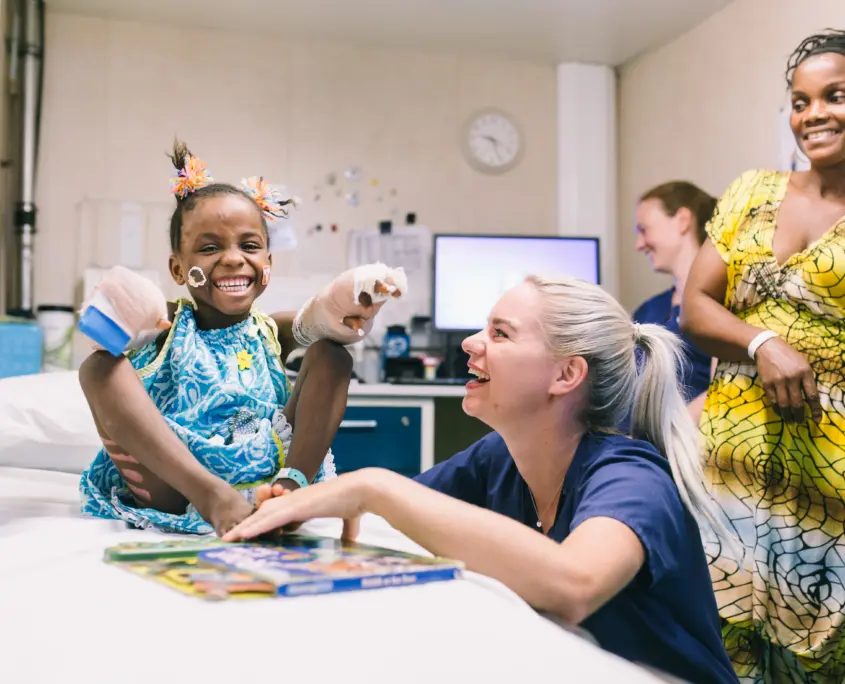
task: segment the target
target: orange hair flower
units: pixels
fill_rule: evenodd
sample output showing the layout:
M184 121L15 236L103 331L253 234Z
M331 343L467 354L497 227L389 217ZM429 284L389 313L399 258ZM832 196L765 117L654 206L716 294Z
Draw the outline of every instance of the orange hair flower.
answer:
M179 198L184 199L188 195L214 182L214 181L207 169L205 163L192 155L187 155L184 168L179 169L177 177L171 179L171 192Z
M246 194L252 198L268 218L287 218L286 206L296 202L292 199L284 199L279 191L271 186L263 177L254 176L247 179L242 179L242 188Z

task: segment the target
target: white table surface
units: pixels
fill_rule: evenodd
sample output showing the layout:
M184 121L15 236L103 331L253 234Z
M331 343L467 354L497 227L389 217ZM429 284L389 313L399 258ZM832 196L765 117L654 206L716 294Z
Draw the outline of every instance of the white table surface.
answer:
M537 615L521 600L497 582L469 573L466 579L433 584L311 597L211 603L187 597L101 562L104 548L120 541L156 537L155 533L129 530L117 522L80 518L76 496L77 475L0 467L0 682L15 684L66 682L141 684L179 682L251 682L262 681L327 682L523 682L642 683L658 681L640 669L602 651ZM361 541L410 550L418 548L379 518L364 520ZM307 531L336 537L339 521L323 520L309 523Z

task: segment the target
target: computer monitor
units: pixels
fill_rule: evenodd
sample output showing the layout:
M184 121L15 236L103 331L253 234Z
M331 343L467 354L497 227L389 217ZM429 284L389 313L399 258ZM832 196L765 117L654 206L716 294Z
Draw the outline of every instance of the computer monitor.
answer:
M433 324L437 330L447 332L468 332L485 328L489 311L505 290L519 283L528 275L536 275L545 277L570 276L579 278L595 284L599 284L599 238L575 237L506 236L477 235L435 235L433 255Z

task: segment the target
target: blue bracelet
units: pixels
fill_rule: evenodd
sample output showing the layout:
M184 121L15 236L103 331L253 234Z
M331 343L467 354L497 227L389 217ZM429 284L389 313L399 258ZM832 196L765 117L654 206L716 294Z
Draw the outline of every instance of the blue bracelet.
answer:
M300 470L293 468L282 468L276 476L276 480L285 479L291 480L298 484L301 489L309 485L308 479Z

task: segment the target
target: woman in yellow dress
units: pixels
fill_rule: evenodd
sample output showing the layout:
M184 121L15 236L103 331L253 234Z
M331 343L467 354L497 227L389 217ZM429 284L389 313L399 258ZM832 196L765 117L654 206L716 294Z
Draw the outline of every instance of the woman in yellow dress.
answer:
M745 546L745 558L711 538L707 546L712 578L723 625L723 637L737 673L743 682L845 682L845 313L845 31L830 31L805 39L789 60L786 74L792 101L791 128L812 167L804 172L751 171L736 179L721 199L708 229L709 236L692 267L683 304L682 329L701 349L719 359L701 421L706 453L706 473L715 498Z

